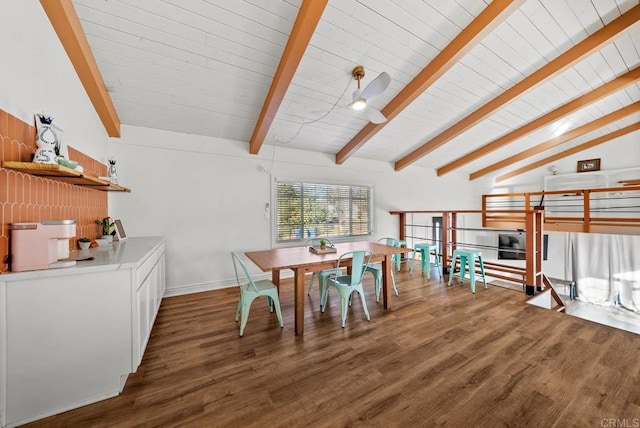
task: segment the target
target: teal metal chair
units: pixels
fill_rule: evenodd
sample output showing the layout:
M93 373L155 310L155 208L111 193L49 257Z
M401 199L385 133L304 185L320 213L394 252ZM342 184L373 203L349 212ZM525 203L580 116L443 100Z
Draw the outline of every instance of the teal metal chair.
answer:
M383 272L381 263L367 263L365 271L372 273L375 281L375 286L376 302L379 302L381 293L382 280L384 272ZM384 245L399 247L401 242L394 238L380 238L377 242ZM400 254L394 254L391 259L392 261L392 265L396 265L399 271ZM391 275L394 294L398 296L398 291L395 282L393 271L391 268Z
M352 293L356 290L360 295L362 304L367 320L370 321L370 317L366 302L362 284L362 280L366 267L372 256L372 252L368 251L355 251L342 254L338 259L334 274L327 278L327 285L322 296L322 312L324 312L326 307L330 287L336 288L340 296L342 327L343 329L345 326L347 311L350 304ZM351 258L351 275L342 275L339 267L342 261Z
M479 260L480 276L482 279L486 290L488 287L486 282L484 266L481 251L477 250L461 249L457 249L453 251L451 263L451 270L449 275L448 286L450 286L455 275L459 276L461 284L464 280L466 270L468 270L471 290L474 295L476 290L475 283L476 279L475 272L475 260ZM455 268L457 259L460 263L460 268L458 273L455 273Z
M241 319L239 336L242 336L246 325L251 304L255 298L262 296L266 296L271 312L275 309L281 328L284 326L283 322L277 288L274 283L268 280L264 280L254 281L248 271L247 267L237 253L232 252L232 256L236 278L240 289L240 298L235 319L236 323L240 317ZM247 282L241 281L238 266L246 279Z
M312 273L308 288L308 295L310 295L313 284L317 274L319 285L319 296L322 298L324 288L326 280L331 274L335 273L335 269L328 269ZM327 238L320 238L316 237L306 241L305 245L308 247L314 246L319 247L320 245L320 241L323 239L328 247L334 247L333 243ZM343 273L342 268L338 268L340 269L340 276Z
M414 257L413 257L410 271L412 273L414 268L415 260L416 253L420 252L421 256L421 271L422 273L426 272L427 279L430 279L431 264L430 259L430 255L432 251L434 252L435 260L434 266L438 268L438 272L441 279L442 277L440 258L438 252L438 245L424 242L414 244Z

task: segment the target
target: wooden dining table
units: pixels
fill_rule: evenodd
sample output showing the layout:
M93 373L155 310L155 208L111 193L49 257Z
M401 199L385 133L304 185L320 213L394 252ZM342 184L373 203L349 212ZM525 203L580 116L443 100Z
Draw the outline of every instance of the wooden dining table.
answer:
M272 271L272 282L279 287L280 283L280 270L291 269L294 273L294 289L295 335L302 335L304 330L304 301L305 279L306 273L335 268L338 259L342 254L353 251L367 250L372 252L371 262L381 262L383 271L382 291L383 301L383 306L386 310L391 308L391 271L393 254L406 252L407 248L401 248L365 241L335 244L336 253L318 254L311 252L307 246L299 247L274 248L268 250L244 252L246 256L251 260L264 272Z

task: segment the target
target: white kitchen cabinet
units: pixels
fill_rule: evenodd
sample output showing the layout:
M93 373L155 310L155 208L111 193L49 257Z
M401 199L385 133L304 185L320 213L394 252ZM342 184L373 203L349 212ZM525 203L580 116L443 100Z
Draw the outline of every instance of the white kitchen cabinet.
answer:
M152 254L135 273L134 283L137 287L133 304L133 317L137 326L133 333L133 352L132 361L133 363L132 372L135 372L141 361L149 338L156 315L160 305L165 286L164 273L164 244L155 250Z
M142 359L165 288L164 259L164 238L130 238L125 241L88 250L95 260L78 262L75 267L61 269L14 273L0 276L0 426L14 426L117 395L121 392L129 373L135 372Z

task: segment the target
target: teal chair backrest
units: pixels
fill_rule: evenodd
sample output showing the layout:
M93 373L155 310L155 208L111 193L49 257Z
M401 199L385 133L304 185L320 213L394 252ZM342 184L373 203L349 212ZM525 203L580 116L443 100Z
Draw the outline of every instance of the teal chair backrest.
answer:
M378 243L390 246L399 247L400 245L399 241L397 239L388 237L386 238L380 238L378 241Z
M342 254L338 259L337 264L338 268L340 266L343 259L351 258L351 286L357 285L361 283L367 264L369 264L372 256L372 251L355 251ZM335 275L339 275L337 271Z
M242 260L236 252L232 252L232 257L234 265L234 269L237 281L239 286L247 284L251 287L253 291L257 292L258 290L246 266ZM239 265L247 281L241 282L240 277L238 270L238 265Z
M392 246L396 247L400 247L400 243L398 239L388 237L386 238L380 238L377 242L384 245ZM394 263L398 263L400 259L400 254L398 253L399 254L394 254L392 257L392 262Z

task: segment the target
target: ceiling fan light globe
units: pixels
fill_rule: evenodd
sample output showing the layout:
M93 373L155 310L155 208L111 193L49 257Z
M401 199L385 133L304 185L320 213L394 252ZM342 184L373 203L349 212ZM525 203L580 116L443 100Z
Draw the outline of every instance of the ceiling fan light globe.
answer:
M365 109L366 105L366 101L363 99L355 99L352 104L352 108L355 110L361 110Z

